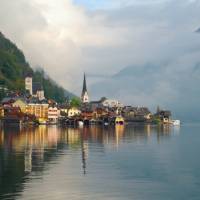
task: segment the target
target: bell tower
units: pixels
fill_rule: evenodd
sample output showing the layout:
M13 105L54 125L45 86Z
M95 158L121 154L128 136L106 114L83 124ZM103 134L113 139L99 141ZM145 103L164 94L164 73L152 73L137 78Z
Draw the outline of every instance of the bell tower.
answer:
M25 78L25 90L29 91L30 95L34 94L33 93L33 88L32 79L32 75L27 75Z
M89 96L87 90L86 80L86 76L84 72L84 74L83 87L81 97L82 103L89 103Z

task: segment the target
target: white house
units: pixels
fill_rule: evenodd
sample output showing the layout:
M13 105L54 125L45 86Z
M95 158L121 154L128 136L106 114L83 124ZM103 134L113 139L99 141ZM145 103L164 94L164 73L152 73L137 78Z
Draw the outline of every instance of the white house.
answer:
M81 114L81 112L78 108L74 107L73 107L69 109L68 112L68 117L70 117L77 116Z
M117 100L107 99L106 100L102 102L103 106L111 108L115 108L113 107L118 108L122 108L123 106L124 105Z
M49 107L48 110L48 121L51 123L56 124L58 121L59 116L60 118L60 110L56 107Z

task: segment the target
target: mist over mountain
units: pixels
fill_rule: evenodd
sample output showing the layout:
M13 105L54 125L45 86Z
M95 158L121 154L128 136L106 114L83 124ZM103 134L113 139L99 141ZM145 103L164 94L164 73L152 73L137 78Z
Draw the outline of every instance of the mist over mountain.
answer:
M199 106L200 98L200 88L197 86L200 85L200 62L195 63L190 63L190 65L183 67L180 63L156 63L158 64L149 63L142 65L138 65L128 66L124 68L118 73L95 84L91 85L91 93L95 96L101 97L102 96L107 96L111 98L116 98L129 105L140 106L147 106L153 111L157 110L156 109L157 104L162 108L172 110L174 116L186 121L199 121L199 116L200 110ZM178 67L182 66L182 68Z
M45 97L53 99L59 102L65 101L65 97L70 96L68 97L74 96L74 95L60 86L44 72L41 68L36 70L33 70L30 66L25 57L22 51L12 42L8 39L0 32L0 85L1 87L5 87L12 91L19 91L24 92L25 90L24 79L27 73L28 74L32 74L34 82L40 82L43 86L43 88L45 92Z
M194 32L200 33L200 28L199 28Z

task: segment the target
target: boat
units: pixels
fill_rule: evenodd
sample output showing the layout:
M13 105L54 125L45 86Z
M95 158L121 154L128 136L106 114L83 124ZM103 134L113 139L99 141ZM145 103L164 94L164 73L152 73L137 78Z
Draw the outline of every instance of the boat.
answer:
M108 122L104 122L104 126L108 126L110 124Z
M115 121L115 125L124 125L124 118L121 116L117 116L119 117L116 117Z
M47 123L49 125L57 125L58 123L58 121L56 120L48 120Z
M78 123L79 127L83 127L84 123L83 121L78 121Z
M180 126L181 123L180 120L172 120L172 124L176 126Z
M39 125L47 125L47 120L43 118L39 118L38 122L39 120Z
M90 125L95 125L96 124L96 120L92 119L90 121Z

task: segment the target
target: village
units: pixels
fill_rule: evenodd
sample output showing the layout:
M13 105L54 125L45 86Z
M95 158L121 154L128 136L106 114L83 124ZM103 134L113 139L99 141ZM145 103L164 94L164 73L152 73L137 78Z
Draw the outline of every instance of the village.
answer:
M69 126L80 126L97 124L102 125L123 125L129 123L139 123L162 124L167 124L180 123L171 119L171 111L165 110L161 110L158 106L156 113L152 114L147 107L141 107L125 106L117 100L107 99L106 97L102 97L99 101L90 101L89 93L88 93L86 81L86 76L84 73L83 86L80 101L79 98L75 98L64 103L58 103L51 99L46 99L44 90L41 83L34 83L31 74L27 74L25 78L25 94L17 92L9 92L0 104L0 123L4 125L14 124L25 125L55 125L59 124Z

